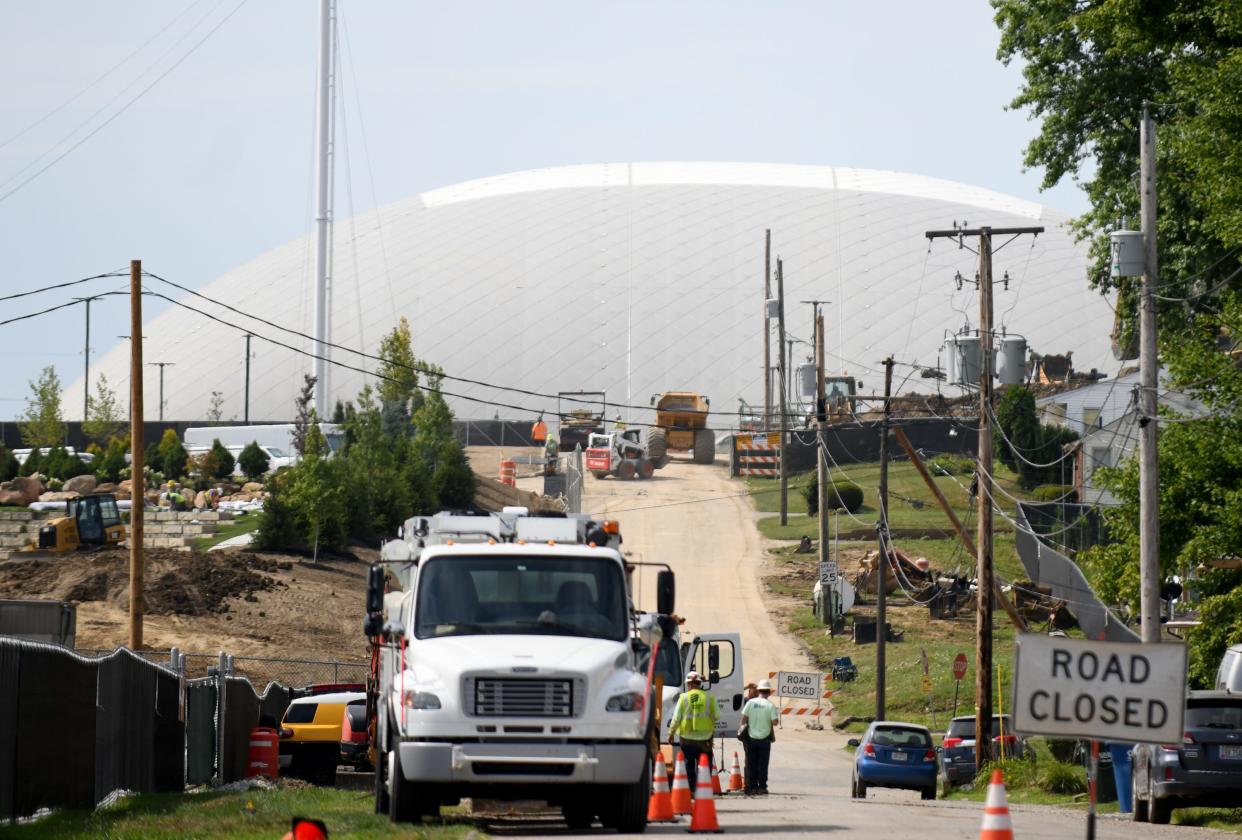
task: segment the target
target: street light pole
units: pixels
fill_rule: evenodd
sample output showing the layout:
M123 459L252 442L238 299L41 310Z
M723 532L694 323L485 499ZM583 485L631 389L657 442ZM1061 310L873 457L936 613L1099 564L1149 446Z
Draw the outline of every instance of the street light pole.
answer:
M175 363L165 362L152 362L147 364L150 366L156 366L160 368L159 379L159 414L158 418L161 423L164 419L164 369L168 366L175 366Z

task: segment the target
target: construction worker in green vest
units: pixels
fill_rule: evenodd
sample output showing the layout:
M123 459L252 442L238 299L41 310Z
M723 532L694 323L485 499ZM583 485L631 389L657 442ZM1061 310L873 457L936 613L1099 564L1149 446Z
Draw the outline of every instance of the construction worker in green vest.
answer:
M713 767L712 742L718 717L718 708L715 698L702 688L702 680L697 672L691 671L685 676L686 690L678 697L673 716L670 722L670 738L675 735L680 737L680 748L685 757L688 781L691 790L695 792L699 757L707 754L709 767Z

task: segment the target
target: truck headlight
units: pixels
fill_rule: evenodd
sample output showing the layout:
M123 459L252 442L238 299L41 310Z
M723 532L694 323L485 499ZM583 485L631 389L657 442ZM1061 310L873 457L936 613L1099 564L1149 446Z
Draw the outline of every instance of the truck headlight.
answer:
M632 712L641 711L644 707L644 695L638 692L628 692L612 696L607 702L605 710L609 712Z
M402 704L406 709L423 710L437 710L441 708L441 702L437 695L429 692L423 692L412 690L406 690L402 696Z

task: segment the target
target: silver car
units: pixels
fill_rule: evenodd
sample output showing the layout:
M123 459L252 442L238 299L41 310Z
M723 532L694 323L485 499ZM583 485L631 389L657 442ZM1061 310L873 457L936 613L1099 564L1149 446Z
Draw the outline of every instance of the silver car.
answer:
M1181 744L1137 745L1133 752L1133 820L1168 824L1173 809L1180 807L1236 807L1242 795L1242 696L1218 691L1196 691L1190 693L1186 704L1184 734Z

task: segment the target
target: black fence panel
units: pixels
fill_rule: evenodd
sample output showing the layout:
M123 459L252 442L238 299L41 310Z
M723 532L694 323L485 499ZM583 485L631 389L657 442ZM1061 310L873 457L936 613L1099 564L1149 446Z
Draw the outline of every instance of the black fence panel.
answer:
M154 790L162 792L181 791L185 785L185 735L184 706L181 677L168 672L156 672L152 767L154 778Z
M893 425L901 427L916 450L921 450L929 457L942 452L972 456L977 452L977 431L969 418L905 418L893 421ZM830 425L827 434L829 466L879 461L880 436L879 420ZM791 430L787 464L791 473L810 471L816 469L816 431L808 429ZM894 460L905 460L904 452L894 444L889 451Z
M12 819L17 816L14 807L14 784L18 771L17 743L20 649L15 646L0 646L0 820Z
M271 682L259 699L259 725L278 727L291 700L291 692L288 688Z
M520 447L543 446L534 442L531 437L533 419L516 421L494 419L490 420L453 420L453 427L455 438L461 446L499 446Z
M15 754L18 767L13 779L13 813L18 816L30 815L42 808L67 807L91 808L95 805L96 701L97 664L64 650L44 645L3 640L0 645L19 645L20 655Z
M94 801L99 802L114 790L148 791L154 789L153 747L154 729L153 710L155 690L155 671L146 663L138 660L125 649L99 661L96 715L96 758L94 772Z
M205 680L187 685L186 701L186 783L192 785L210 783L215 773L216 743L217 688L214 680Z

